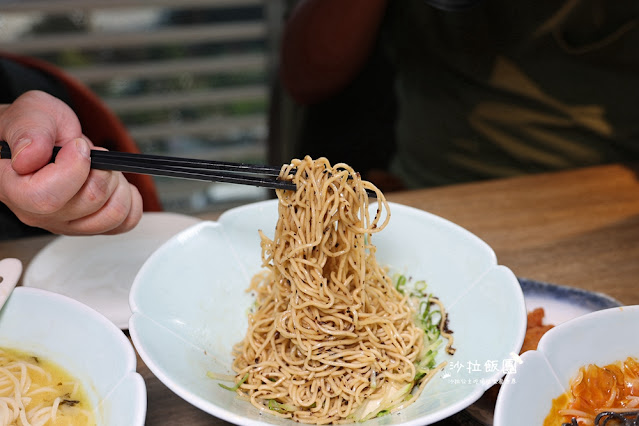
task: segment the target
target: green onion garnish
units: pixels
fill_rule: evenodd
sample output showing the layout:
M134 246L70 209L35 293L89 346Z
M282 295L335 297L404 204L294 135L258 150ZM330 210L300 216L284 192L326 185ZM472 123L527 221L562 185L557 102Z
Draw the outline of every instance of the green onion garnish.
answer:
M248 379L249 375L249 373L246 373L244 377L237 383L232 387L227 386L221 383L218 383L219 386L227 390L232 391L237 391L242 384Z
M281 403L273 399L269 399L271 400L268 400L268 409L282 413L290 412L298 410L297 409L297 407L287 404Z

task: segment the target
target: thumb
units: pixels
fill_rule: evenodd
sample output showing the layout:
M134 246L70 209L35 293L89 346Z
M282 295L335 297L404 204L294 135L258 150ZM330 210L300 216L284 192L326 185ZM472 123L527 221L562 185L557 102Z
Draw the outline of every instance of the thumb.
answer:
M71 109L63 102L45 93L33 91L20 96L15 102L0 111L0 138L4 139L10 146L12 154L12 168L19 174L26 174L34 172L45 166L51 159L52 151L55 144L61 145L82 135L79 122Z
M19 174L28 174L36 171L48 164L52 155L54 140L46 135L38 134L32 130L27 134L20 135L12 139L7 137L7 142L11 150L11 160L12 168Z

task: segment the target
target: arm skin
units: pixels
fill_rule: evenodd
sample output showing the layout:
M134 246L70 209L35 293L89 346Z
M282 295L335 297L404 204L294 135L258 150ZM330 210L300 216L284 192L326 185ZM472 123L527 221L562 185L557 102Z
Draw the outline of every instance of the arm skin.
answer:
M33 91L25 93L10 105L0 105L0 139L4 140L11 146L12 160L0 159L0 201L9 207L23 223L45 229L54 233L71 235L114 234L128 231L138 223L142 214L142 199L136 188L130 184L120 172L91 170L89 153L93 146L83 134L77 117L68 105L58 99L43 92ZM49 163L54 145L62 147L53 163Z
M317 102L337 92L350 82L364 64L374 45L386 8L387 0L303 0L293 11L284 29L281 52L280 77L283 85L295 100L302 104Z

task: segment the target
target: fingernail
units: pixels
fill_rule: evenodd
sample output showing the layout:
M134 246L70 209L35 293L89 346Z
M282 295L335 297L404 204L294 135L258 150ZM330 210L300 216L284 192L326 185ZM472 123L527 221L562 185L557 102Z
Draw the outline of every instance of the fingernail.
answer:
M90 158L90 149L88 144L87 141L82 138L79 138L74 141L78 150L81 154L83 156L86 158Z
M31 144L32 140L29 138L22 138L17 141L13 148L13 151L15 151L15 154L12 154L12 162L14 162L20 154L25 148Z

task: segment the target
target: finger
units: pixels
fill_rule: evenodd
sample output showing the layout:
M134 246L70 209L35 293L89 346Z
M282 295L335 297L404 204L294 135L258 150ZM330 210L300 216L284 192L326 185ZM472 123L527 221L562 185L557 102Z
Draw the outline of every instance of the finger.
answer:
M131 209L127 217L124 222L117 227L105 233L106 234L117 234L127 232L133 229L140 221L142 217L143 213L143 201L140 193L135 186L131 185Z
M142 198L136 187L128 183L122 174L118 172L119 193L114 193L110 205L105 204L104 208L97 212L75 220L68 220L63 210L52 214L45 215L26 212L16 208L14 212L25 224L46 229L56 234L75 235L118 234L132 230L139 222L143 214L143 205Z
M8 182L13 179L16 173L11 166L11 161L7 159L0 159L0 201L6 204L8 195L5 187L10 187Z
M91 169L87 179L82 187L66 205L60 213L64 215L69 221L88 216L100 210L108 201L121 183L120 177L118 172L106 171Z
M2 186L12 204L19 206L26 211L37 214L49 214L57 211L64 207L80 190L85 183L90 171L90 150L88 142L82 138L79 138L61 148L54 163L50 163L34 173L26 175L19 175L13 170L6 171L3 177L8 179L2 182Z
M130 195L134 188L121 173L116 173L119 181L115 190L106 203L97 211L89 215L69 222L69 227L74 233L83 235L115 232L121 225L125 228L132 225L126 221L134 208L137 209L134 205L135 199ZM135 216L130 220L135 221ZM135 210L133 213L138 214Z
M32 124L24 123L26 128L17 130L12 134L3 138L9 145L12 154L11 159L12 166L17 173L22 174L32 173L48 164L52 156L53 147L55 143L55 135L50 133L48 128L42 125L42 120L37 124Z
M46 165L50 160L54 144L63 145L76 138L82 136L81 127L77 117L70 107L60 100L43 92L33 91L25 93L0 113L0 138L4 139L10 146L12 154L12 165L18 174L25 174L33 172Z

